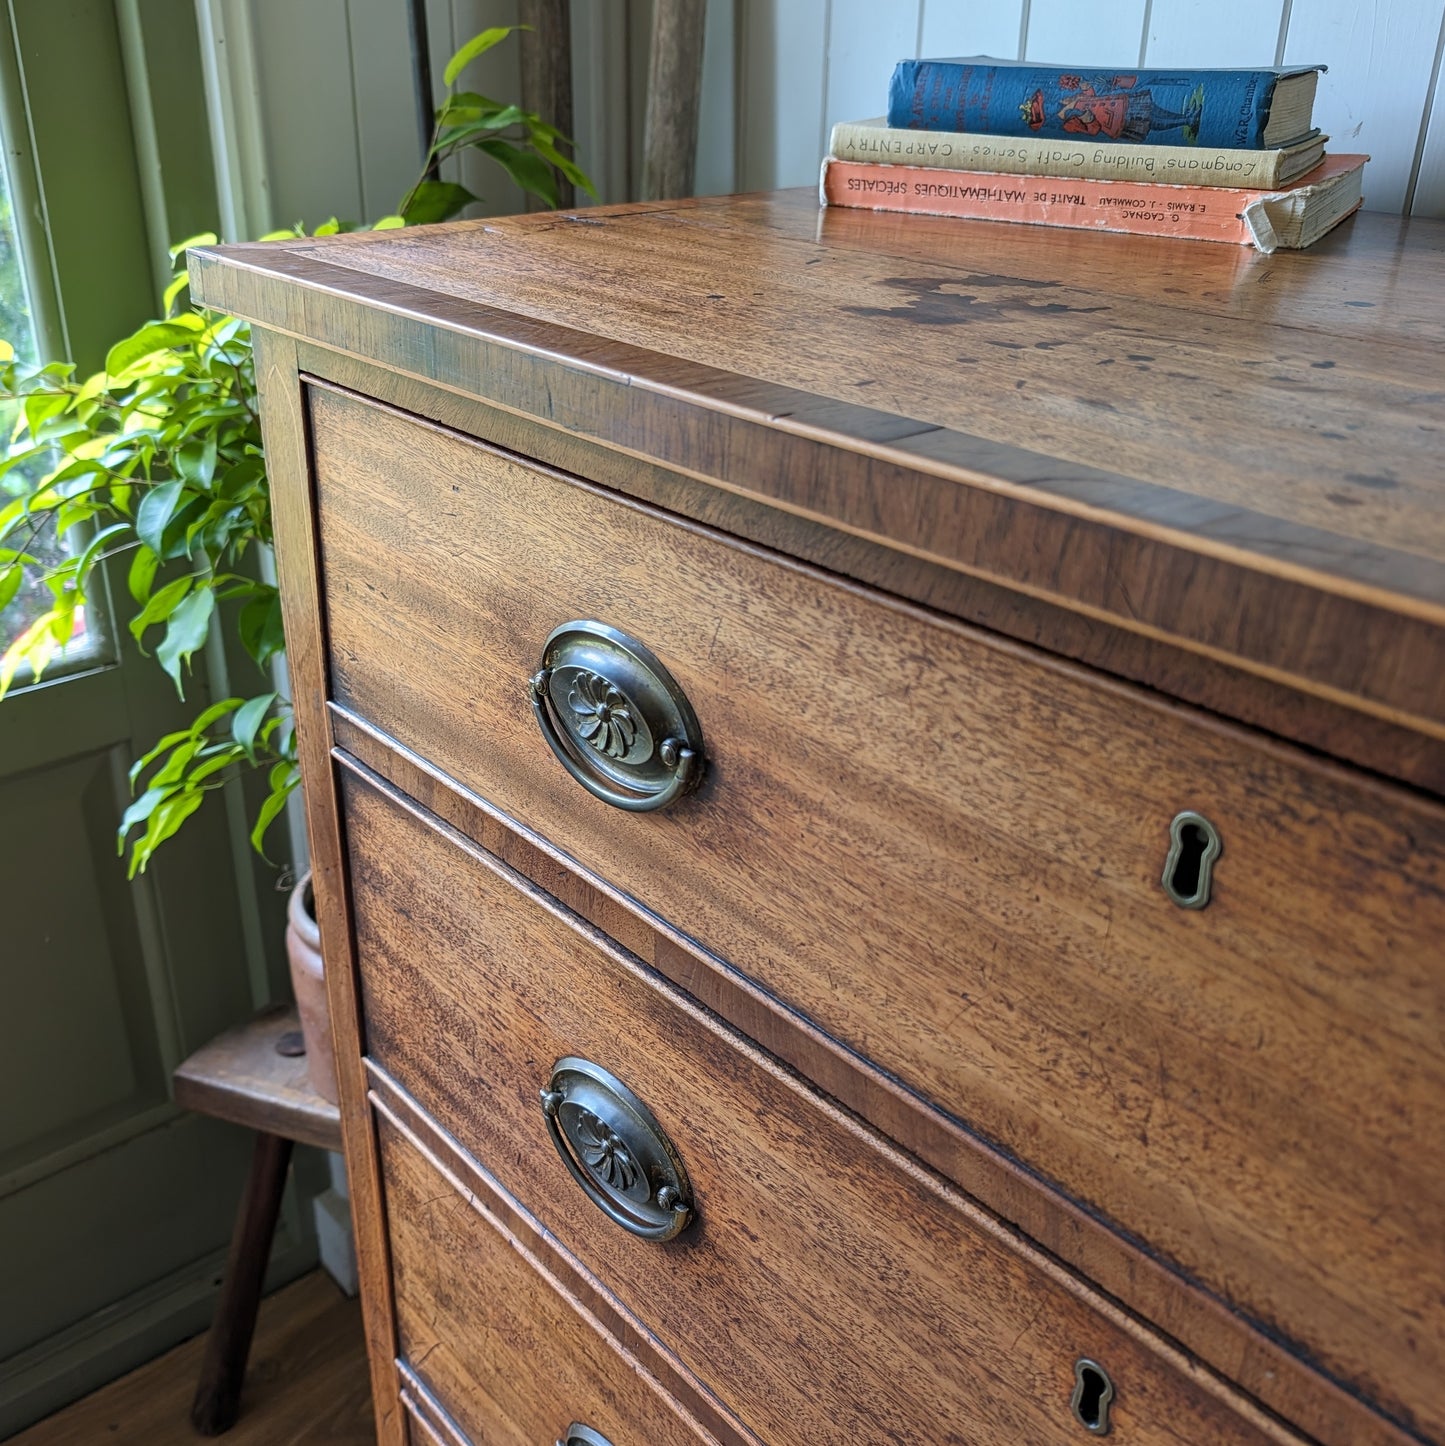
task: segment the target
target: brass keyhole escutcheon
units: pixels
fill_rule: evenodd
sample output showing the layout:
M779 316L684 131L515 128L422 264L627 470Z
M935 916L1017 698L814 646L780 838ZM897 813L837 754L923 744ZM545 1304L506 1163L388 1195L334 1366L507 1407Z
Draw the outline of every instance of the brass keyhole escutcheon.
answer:
M1179 907L1194 910L1203 909L1210 901L1213 868L1222 851L1222 841L1216 827L1196 811L1186 810L1176 815L1170 826L1171 842L1162 877L1162 884L1167 895Z
M1075 1364L1075 1384L1071 1400L1071 1409L1076 1419L1092 1434L1101 1436L1108 1434L1110 1427L1110 1407L1115 1395L1113 1383L1105 1370L1096 1361L1081 1357Z

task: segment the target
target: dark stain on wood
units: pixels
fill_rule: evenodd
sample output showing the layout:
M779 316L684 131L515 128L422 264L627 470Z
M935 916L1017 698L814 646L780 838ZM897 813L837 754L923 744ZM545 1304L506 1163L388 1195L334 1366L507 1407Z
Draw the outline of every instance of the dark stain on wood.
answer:
M1049 315L1086 314L1108 310L1107 306L1081 307L1058 302L1034 302L1011 296L984 302L976 293L981 290L1006 287L1011 290L1046 289L1058 283L1042 281L1020 282L1008 278L981 276L970 276L957 279L887 278L883 286L908 292L914 300L900 307L843 306L843 312L860 316L896 316L920 325L952 325L972 322L1009 320L1021 314Z

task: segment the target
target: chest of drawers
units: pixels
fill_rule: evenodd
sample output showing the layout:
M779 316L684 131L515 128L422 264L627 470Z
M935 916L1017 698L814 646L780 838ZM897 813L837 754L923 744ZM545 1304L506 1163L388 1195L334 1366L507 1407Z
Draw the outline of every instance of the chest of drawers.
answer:
M298 728L335 1027L381 1443L901 1442L1384 1443L1445 1442L1445 552L1444 227L1362 215L1304 255L836 211L789 193L197 252L198 295L254 323Z

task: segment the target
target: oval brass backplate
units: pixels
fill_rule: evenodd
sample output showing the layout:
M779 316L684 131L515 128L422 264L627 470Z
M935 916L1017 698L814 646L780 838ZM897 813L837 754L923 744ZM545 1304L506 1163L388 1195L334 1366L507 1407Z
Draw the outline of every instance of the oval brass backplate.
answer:
M569 1172L597 1207L633 1234L656 1242L671 1239L689 1223L693 1212L689 1182L681 1158L651 1112L626 1085L597 1064L575 1057L564 1057L555 1063L548 1086L539 1095L552 1141Z
M662 808L693 788L701 779L704 757L701 727L684 693L661 662L635 638L594 620L576 620L555 628L544 643L541 667L530 681L531 704L544 738L566 770L593 794L609 804L632 812Z

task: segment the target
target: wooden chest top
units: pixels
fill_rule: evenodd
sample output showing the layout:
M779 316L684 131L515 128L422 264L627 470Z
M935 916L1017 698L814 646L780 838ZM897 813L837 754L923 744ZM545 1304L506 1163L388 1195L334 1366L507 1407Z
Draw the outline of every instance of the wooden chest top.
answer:
M570 429L776 505L1430 735L1445 738L1445 400L1445 225L1362 213L1308 252L1258 253L1218 245L825 209L805 191L542 216L195 253L194 274L206 303Z

